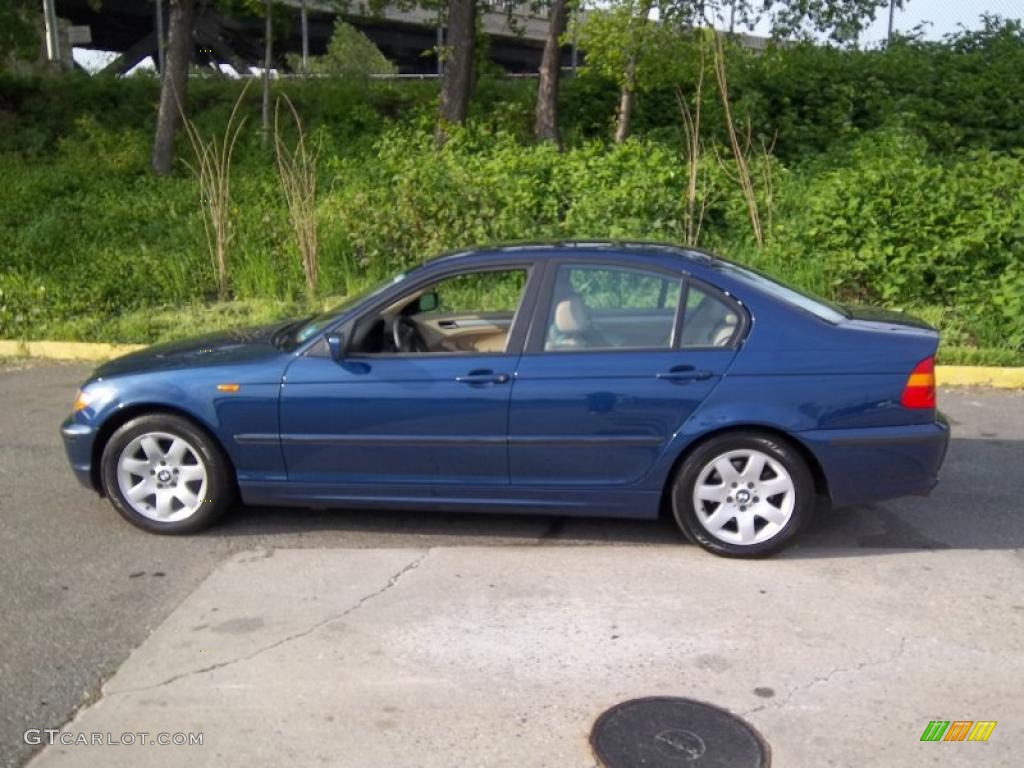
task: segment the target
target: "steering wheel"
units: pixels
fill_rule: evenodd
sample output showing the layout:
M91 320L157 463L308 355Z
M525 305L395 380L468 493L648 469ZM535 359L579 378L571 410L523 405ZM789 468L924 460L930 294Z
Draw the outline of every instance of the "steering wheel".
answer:
M420 353L428 351L425 343L416 325L408 316L399 315L393 320L392 333L394 345L397 352L407 352Z

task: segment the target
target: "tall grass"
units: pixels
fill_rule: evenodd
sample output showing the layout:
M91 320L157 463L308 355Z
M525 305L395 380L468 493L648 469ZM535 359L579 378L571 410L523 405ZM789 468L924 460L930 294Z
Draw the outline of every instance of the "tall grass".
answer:
M318 159L320 148L319 143L310 147L301 120L291 100L284 97L295 127L296 135L294 147L290 147L285 143L280 124L280 99L275 107L274 124L274 142L278 173L304 275L307 291L310 297L316 297L319 274L318 249L319 245L316 202L317 196Z
M205 137L195 123L182 112L182 122L193 153L193 162L185 161L197 181L200 206L207 246L217 277L217 296L222 300L228 297L228 248L234 236L231 202L231 171L235 147L246 119L237 113L251 81L247 81L237 99L224 127L222 137Z

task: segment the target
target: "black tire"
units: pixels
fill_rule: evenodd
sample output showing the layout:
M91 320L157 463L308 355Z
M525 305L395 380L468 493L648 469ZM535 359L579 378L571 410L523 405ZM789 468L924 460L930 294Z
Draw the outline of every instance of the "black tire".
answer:
M814 481L806 462L790 443L771 435L752 431L727 433L710 439L696 448L686 459L676 472L671 490L672 510L677 523L688 540L715 554L730 557L762 557L775 553L790 543L812 516L816 502ZM765 540L747 544L724 540L720 536L739 536L739 509L746 511L748 507L739 507L740 498L731 496L727 499L732 511L723 509L726 518L733 511L737 515L728 521L736 530L720 528L718 536L701 522L694 496L696 484L706 470L710 473L707 479L721 479L711 465L729 452L755 451L778 463L788 473L792 488L792 509L786 521L775 525L751 512L754 526L761 525L754 535L770 536ZM702 502L701 515L710 518L718 510L717 501ZM769 483L776 479L772 466L766 466L757 482ZM761 503L759 497L755 497L756 488L748 491L740 481L738 491ZM788 499L783 495L772 495L765 503L788 504ZM743 467L743 459L739 456L732 465ZM723 481L723 488L734 485Z
M156 534L188 534L204 529L216 521L234 502L237 493L232 470L220 446L190 421L177 415L165 413L152 413L133 418L116 430L104 446L101 462L101 477L105 493L118 513L135 526ZM132 441L148 433L161 433L182 438L190 447L189 457L202 464L206 473L204 492L197 508L183 519L171 521L154 520L137 511L121 491L118 465L122 454Z

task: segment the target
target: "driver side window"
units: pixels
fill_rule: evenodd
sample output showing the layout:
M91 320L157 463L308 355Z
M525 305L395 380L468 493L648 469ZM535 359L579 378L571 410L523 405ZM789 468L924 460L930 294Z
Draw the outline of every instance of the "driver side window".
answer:
M360 321L354 330L350 351L359 354L496 354L504 352L513 320L523 296L527 277L527 269L502 269L465 273L445 278L433 284L415 289L379 312Z

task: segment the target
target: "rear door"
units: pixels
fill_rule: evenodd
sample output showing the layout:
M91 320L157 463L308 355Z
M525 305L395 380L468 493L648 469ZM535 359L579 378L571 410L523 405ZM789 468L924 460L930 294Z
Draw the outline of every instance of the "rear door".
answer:
M517 486L605 486L633 484L645 477L671 437L718 383L734 357L746 316L731 301L708 287L686 282L684 274L644 265L574 262L551 263L538 302L525 354L521 358L512 392L509 420L510 479ZM684 326L689 313L690 329Z

